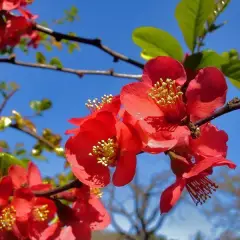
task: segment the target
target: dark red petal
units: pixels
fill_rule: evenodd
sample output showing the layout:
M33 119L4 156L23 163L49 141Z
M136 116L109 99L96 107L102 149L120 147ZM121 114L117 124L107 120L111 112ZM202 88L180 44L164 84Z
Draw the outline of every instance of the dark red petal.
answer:
M187 101L187 106L188 112L192 115L191 120L194 121L200 118L206 117L213 113L216 109L224 104L226 100L227 86L224 76L221 71L216 68L212 67L201 69L195 79L191 81L189 85L186 93Z
M185 186L185 180L180 178L181 179L175 180L177 181L166 189L164 191L161 196L160 203L160 207L161 213L165 213L169 212L172 208L177 202L180 198L182 192Z
M199 154L203 156L209 157L213 157L220 156L226 157L228 147L227 146L228 136L225 131L221 130L218 130L217 127L211 124L205 124L205 125L201 127L201 134L199 138L195 139L190 138L190 147L192 150L193 154Z
M106 228L111 222L110 216L107 211L106 209L100 200L100 199L93 195L92 195L90 199L89 198L89 203L93 208L98 213L97 218L93 216L93 219L89 218L90 225L90 229L95 231L98 230L102 230ZM88 213L91 214L91 213L92 212Z
M5 207L3 206L7 205L9 198L11 195L13 191L13 184L10 176L6 176L2 178L0 184L0 207Z
M135 174L136 168L136 153L132 152L124 151L125 152L121 152L118 160L117 161L116 169L113 175L113 184L118 187L123 186L131 182Z
M235 164L231 161L221 157L211 157L209 158L205 158L205 159L200 161L196 163L188 173L183 174L183 177L187 179L198 175L202 173L210 168L220 166L226 166L232 169L234 169L236 168L236 164Z
M71 224L71 226L63 229L61 233L60 238L56 240L65 240L63 239L72 240L80 239L83 240L91 240L91 231L87 223L81 223L76 222L76 223Z
M153 85L162 78L164 80L168 78L174 80L176 80L178 84L182 85L186 80L186 74L183 66L181 63L170 57L164 56L163 56L152 59L145 64L142 79L144 83L148 84Z
M38 168L34 163L30 162L28 166L28 181L29 187L33 187L31 186L42 184L42 181L41 174Z
M27 184L27 173L26 169L20 166L16 165L12 165L9 169L8 174L11 178L13 183L14 188L20 188L22 186Z
M121 101L125 108L127 112L128 112L134 117L138 119L143 119L149 116L155 117L154 116L160 117L158 116L163 116L164 114L158 106L153 100L148 97L148 93L151 87L151 86L148 85L143 83L133 83L126 85L122 88L121 95Z

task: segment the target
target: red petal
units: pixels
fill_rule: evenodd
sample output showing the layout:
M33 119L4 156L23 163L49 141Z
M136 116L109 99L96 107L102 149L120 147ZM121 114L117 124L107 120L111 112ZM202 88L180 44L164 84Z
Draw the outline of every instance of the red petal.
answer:
M42 180L40 171L39 170L35 164L31 162L30 162L28 166L28 181L29 187L33 187L31 186L42 184Z
M13 183L13 185L15 188L19 188L23 185L26 185L27 183L27 173L26 169L20 166L16 165L12 165L9 169L8 174L11 178Z
M90 220L90 226L91 230L95 230L94 231L98 230L102 230L106 228L111 222L110 216L109 215L106 209L100 200L95 196L91 196L90 200L89 198L89 203L95 210L98 214L97 218L94 218ZM92 212L88 213L91 214L91 213Z
M158 106L153 100L148 97L148 93L151 87L151 86L148 85L143 83L132 83L127 85L126 85L122 88L121 95L121 101L125 108L132 116L137 118L138 119L143 119L149 116L155 117L153 116L155 116L159 117L164 115L160 108Z
M178 179L175 183L170 186L162 193L160 203L160 207L161 213L165 213L169 212L172 208L177 202L180 198L182 192L185 186L185 180L183 179Z
M197 119L206 117L213 113L217 108L223 106L226 100L227 86L226 81L223 74L216 68L212 67L201 69L195 79L191 81L188 88L186 93L187 101L187 108L192 117L191 120L195 121Z
M120 153L120 156L117 162L116 169L113 175L113 184L118 187L123 186L131 182L135 174L136 168L136 153L132 152L125 151Z
M134 128L130 125L126 125L126 124L122 122L118 122L116 126L117 130L117 139L119 147L121 150L122 151L131 151L136 153L140 152L141 148L141 143L140 138L139 138L137 133Z
M9 198L11 195L13 191L13 184L11 178L12 177L6 176L2 178L0 184L0 207L5 207L3 206L7 205Z
M17 198L15 197L12 202L12 204L15 208L16 209L16 213L17 221L23 222L27 221L29 217L29 213L30 213L32 208L32 204L29 200L21 198Z
M47 240L58 239L60 238L56 238L60 235L61 228L61 224L59 223L55 223L51 225L46 229L45 229L43 233L41 233L41 235L39 239L40 240ZM66 239L70 240L69 237Z
M210 157L212 158L205 158L205 159L200 161L196 163L188 173L183 174L183 177L187 179L198 175L202 173L210 168L220 166L227 166L232 169L236 168L236 165L231 161L224 158L214 157Z
M74 137L70 137L66 143L65 147L66 149L66 157L71 166L73 172L76 177L82 182L92 187L102 187L107 185L110 181L110 174L109 169L101 164L99 164L94 156L88 156L92 151L92 147L97 144L97 142L101 140L107 138L102 138L98 136L99 135L105 130L101 128L101 132L82 132L78 134L78 135Z
M142 79L144 83L148 84L153 85L162 78L164 81L168 78L174 80L176 80L181 86L186 80L186 74L184 68L181 63L170 57L164 56L163 56L152 59L145 64L144 69L143 75Z
M214 157L221 156L226 157L228 146L227 148L228 135L222 130L218 130L214 125L210 124L207 124L201 127L201 134L199 138L195 139L190 138L190 146L193 152L193 153L208 157Z
M85 240L91 240L91 232L89 227L88 224L84 223L74 223L70 225L72 226L66 227L63 229L62 230L59 238L56 239L59 240L66 240L64 239L70 240L74 240L78 239Z

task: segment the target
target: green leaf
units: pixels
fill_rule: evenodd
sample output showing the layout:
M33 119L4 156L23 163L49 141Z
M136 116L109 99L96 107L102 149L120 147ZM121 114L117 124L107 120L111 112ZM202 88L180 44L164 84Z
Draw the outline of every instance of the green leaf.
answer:
M229 78L230 81L232 85L233 85L237 88L240 89L240 81L235 80L231 78Z
M222 65L226 63L227 63L227 59L214 51L210 50L207 50L205 51L193 54L187 57L187 58L184 63L184 65L187 69L188 68L195 70L200 69L206 67L214 67L221 68Z
M154 57L159 56L170 56L180 61L182 61L183 57L183 51L179 42L171 35L167 32L157 28L153 27L141 27L137 28L133 31L132 38L135 44L142 48L142 52L141 55L144 59L148 60Z
M203 34L204 29L204 25L208 17L214 10L214 0L181 0L177 6L175 12L175 16L178 22L180 28L182 32L186 43L189 48L193 53L194 51L196 46L197 38Z
M41 64L45 64L46 63L46 59L44 55L40 52L37 52L36 55L36 61Z
M23 167L26 167L26 162L22 161L18 159L12 155L7 153L1 152L0 153L0 174L2 175L6 175L8 174L8 170L11 165L19 165Z
M52 103L51 100L44 98L46 99L43 99L40 101L35 100L30 102L30 106L33 110L37 112L41 112L49 109L52 107Z
M222 68L223 73L229 78L235 81L240 82L240 60L236 59L238 60L231 60L226 64L223 65Z
M197 68L200 69L200 68L209 67L214 67L221 68L222 65L226 63L227 63L226 59L214 51L210 50L206 50L208 51L203 51L203 55L202 56L201 61Z
M4 130L6 128L11 125L12 121L9 117L1 117L0 120L0 131Z
M56 57L55 57L51 59L49 63L49 64L57 67L58 68L63 68L63 66L60 60Z

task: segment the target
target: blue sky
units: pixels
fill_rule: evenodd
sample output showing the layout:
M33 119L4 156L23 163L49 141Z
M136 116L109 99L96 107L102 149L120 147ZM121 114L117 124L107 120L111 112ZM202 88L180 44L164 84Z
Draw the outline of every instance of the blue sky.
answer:
M39 15L38 22L47 21L52 28L64 32L76 32L79 36L92 37L100 37L106 45L133 58L143 62L140 56L140 49L131 41L131 33L138 26L154 26L167 31L177 38L186 52L188 51L174 16L174 11L178 0L153 0L145 1L141 0L121 1L76 0L60 1L35 0L31 8L32 12ZM4 114L9 114L13 108L25 115L30 115L31 111L28 105L31 100L46 97L53 101L53 109L45 113L43 118L38 118L35 122L40 130L47 127L63 135L66 129L71 127L67 120L72 117L83 116L88 113L84 105L88 98L100 97L104 94L117 94L123 85L130 82L129 80L100 76L86 76L82 78L72 75L55 72L23 68L1 64L1 80L10 81L15 81L21 86L20 90L6 107ZM53 51L47 54L47 58L58 56L61 60L64 66L79 69L97 69L106 70L112 68L117 72L141 74L141 70L122 62L113 63L111 57L92 47L81 44L80 51L71 55L66 53L66 49ZM195 233L199 229L209 234L212 225L199 214L195 207L182 204L162 229L161 233L180 240L188 239L187 235ZM228 24L214 34L208 36L206 47L211 48L220 53L233 48L239 50L240 35L235 33L239 26L238 10L240 6L240 1L233 1L225 12L219 19L219 22L227 20ZM229 135L229 147L228 158L238 163L238 138L240 114L236 111L215 121L218 127L225 130ZM157 159L166 158L162 155L150 157L142 155L139 161L139 169L142 178L148 181L151 174L156 173L164 167L166 163ZM55 25L52 20L61 18L65 9L73 5L79 7L80 21L63 25ZM63 167L63 162L51 154L47 154L49 163L38 162L44 175L53 175L61 171ZM36 141L11 129L1 134L1 138L7 139L13 145L17 142L24 142L29 148ZM35 52L31 50L28 56L20 52L17 56L18 60L35 61ZM239 95L239 91L229 84L228 100ZM64 137L64 141L68 138Z

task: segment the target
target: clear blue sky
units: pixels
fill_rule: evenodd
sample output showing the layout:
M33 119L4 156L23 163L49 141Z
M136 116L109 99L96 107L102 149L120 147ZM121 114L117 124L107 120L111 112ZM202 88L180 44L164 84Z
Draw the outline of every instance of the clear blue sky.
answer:
M182 45L185 51L188 51L174 16L174 10L178 0L151 0L147 1L139 0L124 1L72 0L64 1L36 0L30 9L39 15L38 22L47 21L53 29L65 32L74 31L80 36L91 37L100 37L106 45L139 61L143 61L140 57L140 49L131 41L131 33L138 26L154 26L167 31L176 37ZM47 127L54 131L63 135L66 129L72 127L66 121L72 117L83 116L88 113L84 105L88 98L99 97L106 93L118 94L123 85L131 81L103 76L85 76L84 78L62 73L17 67L1 63L1 80L16 81L21 86L20 90L7 106L4 113L8 115L13 108L25 115L30 115L31 111L28 107L29 102L34 99L40 99L44 97L51 98L53 102L53 109L45 113L43 118L35 119L39 130ZM47 54L47 58L58 56L61 60L64 66L79 69L106 69L113 68L117 72L142 74L140 70L125 63L113 63L111 58L97 49L81 44L80 51L71 55L67 54L65 48L61 51L57 50ZM228 24L223 28L207 38L207 47L215 50L220 53L235 47L239 52L240 35L236 33L239 26L238 10L240 6L240 2L234 0L218 21L228 20ZM161 232L181 240L187 239L187 235L192 234L199 228L208 233L211 227L205 218L202 218L194 208L183 205L173 214L174 218L171 222L167 223ZM219 128L225 129L229 135L229 147L228 158L238 163L239 122L240 118L239 112L234 112L215 121ZM147 181L153 172L157 172L163 165L157 158L165 158L161 156L148 157L142 155L139 162L141 177ZM68 9L74 4L79 8L80 20L72 24L58 25L54 24L52 20L62 17L64 9ZM38 163L44 175L53 175L62 170L63 163L53 155L48 153L49 163ZM8 139L12 146L17 142L22 142L31 147L35 140L13 130L9 130L1 134L1 138ZM17 56L18 60L35 61L35 52L31 51L28 57L20 52ZM229 84L228 100L239 95L239 91Z

